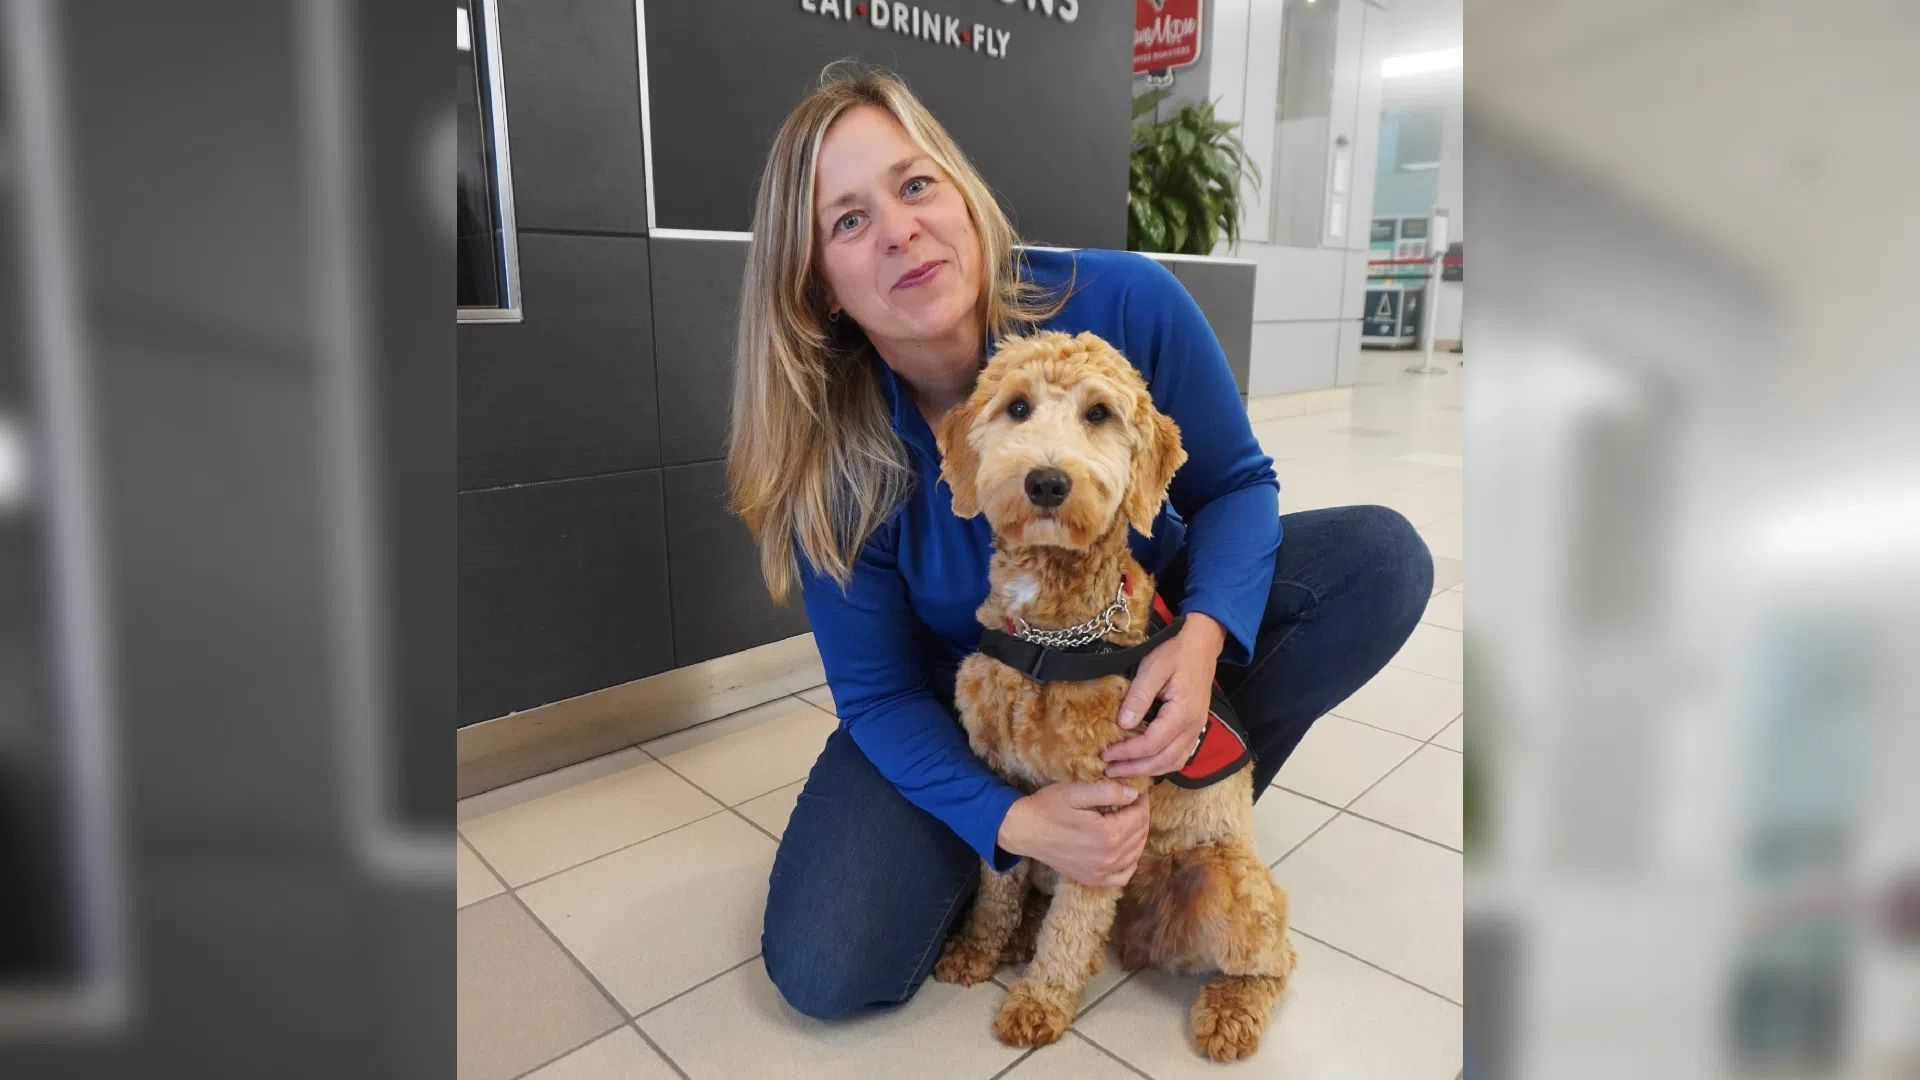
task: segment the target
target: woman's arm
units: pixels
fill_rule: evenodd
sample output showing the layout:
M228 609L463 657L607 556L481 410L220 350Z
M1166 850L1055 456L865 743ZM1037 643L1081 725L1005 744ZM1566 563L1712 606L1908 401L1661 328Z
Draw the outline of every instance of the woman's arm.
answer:
M1209 615L1226 634L1221 660L1246 664L1268 599L1281 531L1278 513L1278 482L1271 462L1254 435L1224 352L1197 304L1167 268L1142 257L1146 266L1126 297L1127 354L1147 373L1155 405L1178 424L1188 459L1170 486L1170 501L1188 524L1186 547L1189 568L1183 610Z
M868 541L857 560L846 591L801 557L803 598L842 724L877 768L911 802L942 820L997 869L1010 869L1018 857L997 846L1003 819L1021 793L991 772L971 750L961 725L933 692L925 658L919 646L919 627L893 556L893 526L889 524Z

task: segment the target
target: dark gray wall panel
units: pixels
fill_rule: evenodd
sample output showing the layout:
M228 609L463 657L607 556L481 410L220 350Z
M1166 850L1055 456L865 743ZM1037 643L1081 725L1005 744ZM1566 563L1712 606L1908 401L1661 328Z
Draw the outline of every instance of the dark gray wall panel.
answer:
M667 562L660 472L647 471L465 493L460 496L459 722L462 726L657 673L673 665L670 626L667 616Z
M460 487L465 490L651 467L658 465L647 242L640 238L557 236L522 232L518 240L524 284L524 321L517 324L464 324L458 327Z
M1249 264L1169 260L1168 265L1194 298L1211 325L1228 359L1238 385L1243 395L1248 392L1256 266Z
M502 65L505 74L516 213L521 228L644 232L646 198L639 102L637 33L633 0L500 0Z
M817 82L823 65L854 57L899 73L954 137L1008 208L1025 240L1065 246L1124 248L1133 5L1082 0L1071 24L1018 3L949 3L936 13L960 18L970 34L974 21L1009 34L1006 58L994 59L973 42L957 48L873 28L866 17L844 20L809 13L792 1L750 5L651 0L647 5L655 196L660 228L748 230L752 197L770 142L788 111ZM729 72L719 87L712 73Z
M725 463L712 462L664 469L676 666L683 666L807 632L809 626L797 596L787 608L776 607L767 594L759 569L757 550L746 527L725 508Z
M735 321L748 247L745 241L653 238L649 240L661 459L667 465L724 457L729 415Z

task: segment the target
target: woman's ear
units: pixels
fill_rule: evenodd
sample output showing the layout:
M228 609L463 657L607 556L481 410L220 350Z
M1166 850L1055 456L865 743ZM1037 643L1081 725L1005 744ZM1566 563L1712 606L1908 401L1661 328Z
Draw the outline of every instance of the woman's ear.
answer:
M977 454L967 439L976 413L971 399L951 408L942 421L936 434L936 441L941 454L941 477L951 489L951 504L953 512L961 518L972 518L980 513L976 488L976 479L979 462Z
M1149 396L1141 394L1134 413L1134 449L1130 487L1123 502L1123 509L1133 529L1144 535L1151 535L1154 521L1164 501L1173 476L1186 460L1177 425L1153 406Z

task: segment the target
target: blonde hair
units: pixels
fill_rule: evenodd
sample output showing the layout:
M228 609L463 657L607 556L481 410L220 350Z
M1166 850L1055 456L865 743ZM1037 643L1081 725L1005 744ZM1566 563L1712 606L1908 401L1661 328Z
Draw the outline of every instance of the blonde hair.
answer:
M763 579L776 602L785 603L797 578L796 547L814 566L845 588L860 548L906 497L914 480L904 446L892 429L889 406L865 336L850 318L830 322L815 259L814 184L817 157L827 130L844 111L863 104L883 109L902 125L911 140L948 175L965 202L982 247L983 283L979 313L985 333L997 338L1021 333L1058 311L1062 303L1021 277L1013 228L987 186L945 129L898 79L885 73L843 74L830 65L815 88L790 112L770 148L755 201L752 241L738 315L728 466L731 510L743 519L759 546Z

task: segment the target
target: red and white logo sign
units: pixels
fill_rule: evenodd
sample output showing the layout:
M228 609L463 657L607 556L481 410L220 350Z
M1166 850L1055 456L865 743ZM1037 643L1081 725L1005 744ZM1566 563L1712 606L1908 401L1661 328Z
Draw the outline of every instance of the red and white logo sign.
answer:
M1136 8L1133 61L1133 74L1184 67L1197 63L1201 52L1201 22L1202 0L1135 0Z

